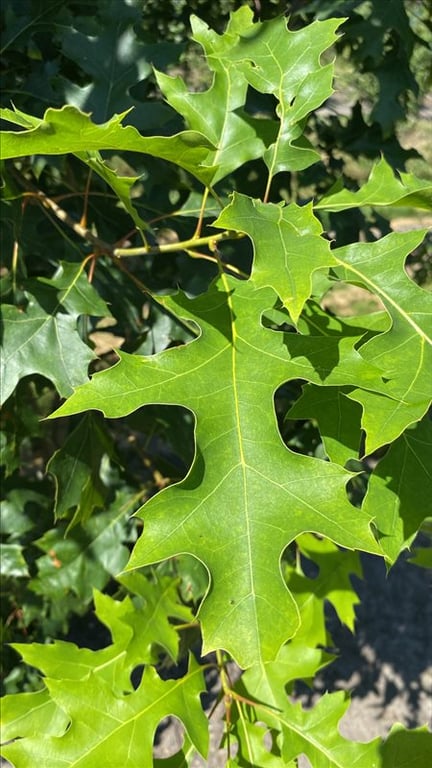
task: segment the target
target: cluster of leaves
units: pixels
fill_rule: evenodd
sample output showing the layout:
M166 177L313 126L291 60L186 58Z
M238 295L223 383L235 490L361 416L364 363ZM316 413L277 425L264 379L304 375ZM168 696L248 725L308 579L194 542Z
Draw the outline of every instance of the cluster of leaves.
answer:
M308 712L289 698L296 680L310 680L332 658L322 649L331 645L323 605L331 602L342 622L353 629L357 598L349 576L361 573L358 551L370 552L393 564L431 514L431 428L427 416L431 398L431 296L404 271L408 255L427 250L426 230L391 232L393 210L432 210L432 183L404 169L411 152L402 149L392 133L408 91L420 88L408 70L413 54L424 45L423 27L411 29L402 0L390 17L386 2L374 2L374 25L370 25L368 2L319 3L320 21L313 3L296 3L290 27L283 16L257 22L246 4L233 13L223 34L192 16L193 41L204 51L209 87L193 90L168 70L184 47L178 28L171 27L173 43L153 43L139 2L101 1L97 4L32 1L6 4L8 77L16 106L3 108L4 250L11 257L2 274L3 316L4 590L10 593L3 619L3 635L32 671L6 667L4 708L4 754L18 768L36 765L185 765L208 751L208 720L201 703L205 669L190 652L200 645L218 671L226 706L228 766L295 766L301 753L315 766L401 767L414 754L426 766L432 749L427 729L393 729L385 742L351 743L339 735L338 724L348 705L343 693L327 694ZM374 72L378 86L367 132L364 115L354 108L347 124L316 112L333 94L334 50L343 62L348 49L361 70ZM178 716L187 731L180 751L167 760L153 758L154 731L166 715ZM335 179L344 162L337 149L377 160L362 187ZM361 286L368 312L341 318L333 301L335 286ZM70 616L84 615L92 604L98 621L96 636L80 649L71 640ZM398 51L409 74L390 92L385 78ZM234 684L226 665L232 658L245 673ZM189 655L180 677L171 667ZM328 17L333 6L349 21ZM320 162L322 145L327 151L327 168ZM357 474L369 464L365 482ZM308 562L319 571L310 579Z

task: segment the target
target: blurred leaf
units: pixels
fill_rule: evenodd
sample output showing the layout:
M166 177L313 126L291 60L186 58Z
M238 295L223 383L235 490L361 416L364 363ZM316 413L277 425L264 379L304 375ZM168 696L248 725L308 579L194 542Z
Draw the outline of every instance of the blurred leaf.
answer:
M60 449L54 452L49 461L46 468L54 477L56 486L55 505L55 515L56 519L67 517L70 511L74 509L74 514L68 530L78 523L85 523L92 514L95 508L103 508L110 489L105 485L101 476L101 463L104 456L113 457L113 448L112 441L98 415L90 413L85 415L75 429L67 438Z
M409 558L409 562L419 567L428 569L432 569L432 547L415 547L412 552Z
M1 576L8 576L21 577L29 575L27 564L23 556L22 547L18 544L1 544Z
M125 527L128 513L133 506L134 500L125 489L108 510L94 515L86 523L76 525L65 538L67 522L60 522L55 529L48 530L35 544L47 554L37 559L37 576L31 580L30 586L33 591L53 600L60 600L71 592L86 601L90 601L93 588L103 589L110 577L122 571L129 557L128 549L123 543L127 537Z
M382 748L382 753L381 762L382 768L403 768L407 765L419 766L421 768L428 766L432 759L432 734L426 725L422 727L409 730L405 730L401 724L395 724L392 728Z
M66 729L68 722L67 716L54 702L46 689L35 692L14 694L3 698L2 705L2 717L1 738L2 744L18 736L22 738L29 737L36 737L43 733L50 737Z

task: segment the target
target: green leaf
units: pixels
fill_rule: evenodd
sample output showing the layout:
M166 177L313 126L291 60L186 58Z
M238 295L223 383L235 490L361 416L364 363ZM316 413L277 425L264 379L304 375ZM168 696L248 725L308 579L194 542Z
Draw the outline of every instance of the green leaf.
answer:
M419 179L413 174L399 172L399 176L395 175L394 171L383 157L374 167L367 182L356 192L345 189L326 195L314 205L315 209L336 212L363 206L410 207L432 210L432 183L425 179Z
M413 768L424 768L429 765L432 760L432 734L426 725L422 727L410 730L406 730L399 724L395 724L392 728L382 748L381 768L405 768L409 766Z
M35 544L47 554L36 560L38 574L30 583L31 589L37 593L47 596L54 600L60 600L71 591L85 601L90 601L94 587L101 589L105 586L111 576L123 569L128 559L128 550L122 543L126 537L125 524L127 513L136 501L127 491L120 495L108 511L93 515L84 525L76 525L65 538L67 523L62 521L55 529L48 530Z
M386 397L362 390L354 390L348 396L362 404L364 413L362 423L367 435L367 452L371 452L398 437L406 427L422 417L428 409L432 395L432 315L430 294L415 284L407 275L404 269L405 257L420 244L424 236L424 231L393 233L374 243L357 243L334 250L333 254L345 271L348 280L362 285L380 297L392 321L391 326L386 332L375 335L360 347L359 351L364 360L382 369L384 381L381 391Z
M131 176L121 176L102 159L99 152L93 151L76 152L77 157L96 173L108 184L131 217L138 230L148 230L149 228L146 222L142 219L131 200L131 192L133 187L139 179L139 177Z
M352 574L361 577L362 571L358 553L340 550L332 542L325 539L319 539L310 534L304 534L296 539L296 543L302 555L310 560L318 566L320 572L312 579L306 578L299 566L289 577L289 583L298 603L301 615L307 610L307 603L314 600L318 605L318 610L323 615L321 620L324 627L324 600L329 601L333 606L340 620L353 632L355 617L355 607L360 602L357 594L354 590L351 580ZM296 636L294 643L299 642ZM302 625L300 632L304 631Z
M113 442L96 414L86 414L75 429L66 439L61 448L54 452L49 461L46 468L54 477L56 487L55 502L55 515L57 519L67 517L70 510L74 509L74 515L70 527L80 522L86 522L95 508L104 508L109 489L105 486L101 476L101 465L104 455L113 456Z
M410 427L390 447L384 458L379 461L369 480L368 490L363 505L364 510L374 515L374 522L380 534L380 543L388 559L393 563L403 549L408 548L425 518L432 515L432 423L426 418L421 422Z
M24 577L29 576L28 567L22 552L22 546L18 544L1 544L1 576L18 577Z
M116 692L97 670L83 680L45 679L46 685L52 700L69 718L70 724L65 733L63 728L54 736L41 733L34 737L23 738L4 747L2 752L6 758L22 768L32 768L36 765L48 765L52 768L64 768L69 765L78 768L93 768L98 765L152 766L152 751L154 735L158 724L165 717L174 713L183 721L189 737L197 750L204 756L208 749L208 730L207 719L201 707L200 692L205 689L201 669L191 658L188 675L176 680L162 681L152 667L146 667L139 689L125 695Z
M72 106L67 105L59 109L48 108L42 120L9 110L0 110L0 116L7 121L21 126L27 118L31 123L32 127L19 132L5 130L2 134L1 155L3 159L21 157L34 154L61 155L71 152L77 154L90 151L100 151L104 149L127 150L151 155L172 162L188 171L204 183L209 183L215 171L207 166L208 151L214 148L205 136L195 131L186 131L170 137L142 137L134 127L121 125L126 113L115 115L108 121L100 125L95 124L87 114Z
M81 339L76 328L76 317L59 312L55 314L47 313L34 297L29 294L29 302L25 310L11 305L4 305L2 310L4 329L3 344L1 352L2 382L2 403L10 396L19 380L29 374L38 373L51 380L61 396L66 396L72 393L73 388L87 379L87 368L95 356L88 346Z
M285 670L290 674L289 660L286 668L290 648L288 644L281 659L259 666L247 671L241 681L248 697L252 697L256 702L257 719L282 732L281 753L284 766L303 753L315 768L345 768L350 765L360 768L379 768L381 761L379 755L380 739L367 743L350 742L340 735L339 722L349 706L344 692L325 694L312 709L304 710L300 703L294 703L288 699L285 687Z
M95 651L87 648L80 648L70 641L57 640L52 643L15 643L11 646L20 654L25 663L42 671L45 676L58 681L65 679L72 681L86 680L93 673L103 676L111 685L118 683L124 688L126 676L118 672L123 672L125 655L123 646L110 645L105 648ZM19 731L14 734L18 735Z
M286 343L294 337L307 342L309 338L275 332L261 326L261 313L275 302L272 289L256 289L252 282L241 282L223 275L205 296L190 300L180 294L162 302L180 317L193 321L202 329L200 338L185 346L165 351L146 359L120 353L120 363L108 371L94 376L89 386L80 387L55 415L65 415L91 408L102 410L109 418L126 414L146 403L180 404L191 409L196 416L196 457L186 479L154 496L139 514L145 519L145 530L132 555L128 570L182 553L190 553L206 564L213 583L200 611L206 651L225 647L244 667L276 655L282 643L298 629L298 610L281 579L279 558L287 544L304 531L316 531L346 547L379 551L369 531L369 519L347 502L345 485L349 475L336 465L290 452L281 442L273 410L273 393L280 384L308 370L318 383L325 377L340 376L344 384L355 368L350 360L345 371L333 373L333 364L327 360L326 374L290 359ZM273 622L267 621L271 609Z
M415 547L412 552L409 558L409 562L419 567L427 569L432 569L432 549L427 546L423 547Z
M44 689L36 692L13 694L6 696L2 699L2 713L1 742L4 743L18 736L22 738L29 737L38 737L42 734L53 736L66 729L68 721L67 715L59 708L51 698L47 690Z
M126 587L137 597L133 598L127 596L121 602L99 592L95 592L94 597L97 618L110 629L114 644L123 646L127 651L125 663L131 667L145 663L157 663L159 651L161 647L166 651L173 661L177 661L179 638L178 633L168 619L174 618L183 623L190 623L194 618L191 610L180 602L178 595L178 586L174 580L168 577L155 578L151 581L138 572L119 576L118 581Z
M51 286L57 289L57 295L58 301L67 311L71 315L75 317L84 314L92 316L105 317L111 314L105 301L100 297L98 293L88 280L83 270L84 264L80 263L60 262L56 272L52 278L39 277L38 282Z
M290 409L286 415L286 419L313 419L317 421L327 456L333 461L343 466L352 458L358 458L360 449L360 436L362 411L359 405L348 398L341 388L319 387L313 384L306 384L301 396Z
M322 238L323 230L320 222L313 214L312 205L299 206L295 204L285 205L266 204L247 196L234 193L233 199L229 206L223 210L213 226L245 233L251 238L254 246L254 281L259 286L270 286L277 292L296 323L312 288L312 275L317 269L337 264L330 250L330 243Z
M244 6L233 15L225 33L220 37L195 16L191 18L194 40L202 45L209 65L213 72L213 81L209 90L198 92L189 92L181 77L170 77L160 72L156 73L158 84L167 100L185 119L188 127L206 136L216 148L214 152L209 153L208 164L218 168L212 183L215 183L248 161L262 156L265 150L265 143L258 133L264 121L253 121L242 109L245 103L248 85L244 77L237 67L221 58L221 52L228 50L236 43L240 18L248 27L252 16L250 9Z
M317 21L295 31L288 30L284 16L265 22L251 23L252 15L250 11L249 24L244 24L239 32L238 42L227 50L218 51L218 57L224 62L236 63L238 70L253 88L262 93L271 94L279 101L276 110L280 123L277 137L266 150L263 157L269 171L270 180L278 172L302 170L321 158L302 135L305 120L309 113L323 103L332 93L333 63L326 66L321 65L321 56L337 39L336 32L342 21L333 19L322 22Z

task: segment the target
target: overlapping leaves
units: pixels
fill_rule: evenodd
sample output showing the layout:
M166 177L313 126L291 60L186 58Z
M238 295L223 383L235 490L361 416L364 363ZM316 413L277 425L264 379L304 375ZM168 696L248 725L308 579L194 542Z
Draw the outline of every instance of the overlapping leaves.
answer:
M240 750L234 764L255 766L292 765L303 752L314 766L392 766L410 756L405 732L395 732L385 744L350 745L337 731L346 707L343 694L326 696L308 713L287 698L287 687L296 678L313 676L329 658L314 646L327 643L322 600L331 600L341 619L352 628L356 599L348 576L358 572L358 557L344 548L384 554L391 563L411 541L430 509L430 424L421 420L430 403L430 298L404 272L404 259L420 242L424 233L408 233L332 249L310 205L273 205L237 193L215 222L216 227L248 235L255 249L252 276L239 280L221 273L205 293L194 300L181 293L154 302L200 335L192 342L144 357L119 353L120 363L85 384L91 353L75 331L79 314L109 314L109 309L86 280L82 265L64 263L54 277L27 282L27 305L5 308L6 398L19 378L36 371L51 379L63 396L75 391L56 416L96 409L118 418L150 403L187 407L195 419L195 456L186 478L155 495L139 512L145 528L127 564L121 503L86 520L85 516L106 503L100 476L101 457L112 449L90 415L49 464L57 481L57 516L75 511L75 526L64 539L65 523L37 539L43 553L30 588L57 601L72 593L89 602L93 585L102 589L109 577L128 567L118 581L132 593L121 600L95 592L96 613L113 634L113 645L96 653L65 643L21 648L23 658L47 674L43 692L7 700L5 739L22 738L6 748L5 755L21 765L151 764L153 735L160 718L173 713L186 723L186 743L171 764L189 765L192 745L204 755L207 750L207 725L199 698L203 678L193 662L183 679L163 683L153 669L160 647L175 660L179 637L170 620L189 622L193 611L179 601L176 583L165 577L149 579L135 569L185 552L205 566L209 582L199 613L205 650L226 649L247 671L238 687L255 714L248 720L239 706L230 721ZM214 79L209 90L191 94L181 80L158 73L159 86L189 128L176 136L144 137L134 128L122 125L125 112L100 125L74 106L47 110L43 119L5 109L3 118L23 130L5 132L2 149L5 158L73 152L111 187L139 230L146 227L129 198L136 177L119 177L98 154L104 150L124 150L152 155L178 165L205 185L214 184L250 160L262 157L268 170L266 201L274 174L305 168L319 158L302 134L307 115L331 94L332 65L323 66L321 56L335 41L339 20L315 23L293 33L283 20L253 24L251 11L245 5L234 14L224 35L217 35L196 19L193 33L205 52ZM430 206L430 184L405 173L398 178L382 160L359 193L334 188L315 208L332 212L360 206ZM307 382L288 418L313 418L319 425L328 461L293 453L281 441L274 410L274 391L291 379ZM140 59L135 72L145 75L144 47L133 39L128 20L122 40L127 55L111 78L96 74L92 36L64 35L73 48L78 36L87 52L86 69L95 79L94 105L101 120L111 95L118 104L135 52ZM318 301L336 279L365 286L383 301L379 322L358 318L346 322L325 312ZM366 435L366 453L395 441L373 473L362 509L348 502L346 484L352 476L342 467L360 451ZM285 548L295 540L298 554L317 563L321 573L312 586L300 567L281 560ZM21 547L10 539L6 565L9 575L27 575ZM248 113L251 89L272 97L276 115ZM420 760L429 752L421 731L412 733ZM137 691L130 682L133 667L148 664ZM271 733L272 753L264 746L262 722ZM105 51L115 27L99 36ZM75 358L72 373L65 361L64 350ZM200 572L199 598L205 590Z

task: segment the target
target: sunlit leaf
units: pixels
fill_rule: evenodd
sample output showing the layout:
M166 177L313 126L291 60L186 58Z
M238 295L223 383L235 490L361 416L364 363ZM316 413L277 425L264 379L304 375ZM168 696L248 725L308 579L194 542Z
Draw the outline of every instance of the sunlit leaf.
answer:
M363 206L384 207L413 207L421 209L432 210L432 185L430 181L418 178L413 174L400 172L397 177L393 170L383 157L373 168L367 182L356 192L345 189L327 195L315 203L315 209L335 212Z
M145 403L159 402L185 405L196 415L196 458L186 480L157 494L141 512L146 527L128 565L130 569L185 552L200 558L210 571L212 587L200 611L206 651L223 646L245 667L262 658L274 658L281 644L298 628L298 610L281 579L279 561L282 551L292 539L304 531L315 530L344 546L377 551L368 529L368 518L349 504L344 487L349 476L339 466L293 453L281 443L273 410L273 394L278 385L304 371L318 382L327 377L344 382L356 373L354 361L340 370L329 360L317 372L308 360L303 366L292 353L287 341L301 338L293 334L284 335L262 327L259 319L263 310L275 302L272 289L255 289L252 284L223 276L208 294L191 301L179 294L163 303L180 316L195 321L201 329L201 337L185 346L169 350L145 359L120 353L121 363L108 371L94 376L89 387L80 387L56 414L61 415L95 407L112 417L131 412ZM268 621L269 604L272 610L271 626Z
M94 123L89 115L72 106L65 106L61 109L49 108L45 113L43 119L35 119L21 113L7 109L0 112L4 120L23 126L27 118L33 127L19 132L5 130L2 135L1 153L2 159L21 157L34 154L61 155L69 152L80 153L84 150L89 151L99 151L104 149L127 150L147 154L170 161L189 171L203 182L211 181L214 173L213 169L205 166L211 144L206 137L195 131L188 131L169 137L144 137L132 126L122 126L122 121L126 114L115 115L101 125Z

